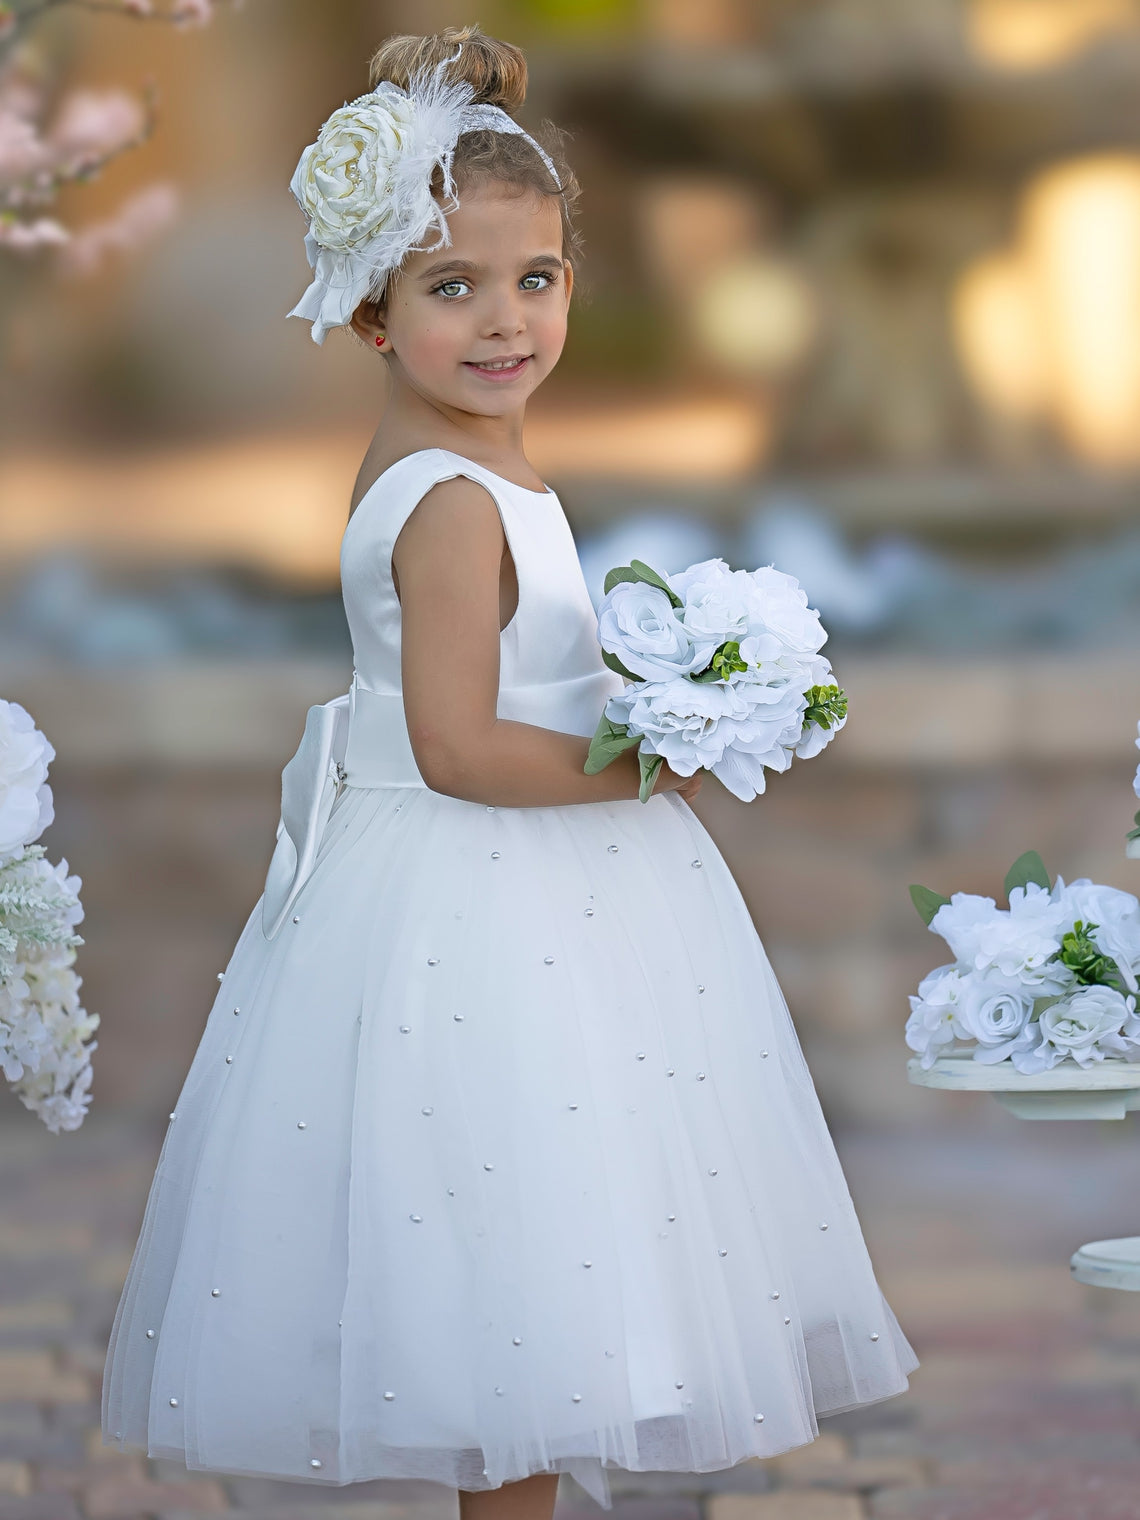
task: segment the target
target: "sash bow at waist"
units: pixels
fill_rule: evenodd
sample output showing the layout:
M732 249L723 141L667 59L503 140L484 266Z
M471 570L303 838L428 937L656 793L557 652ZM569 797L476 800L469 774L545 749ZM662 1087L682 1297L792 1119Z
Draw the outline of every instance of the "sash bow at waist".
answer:
M263 893L262 928L267 940L277 935L314 866L333 805L345 785L366 788L425 787L414 758L406 726L401 692L375 692L361 685L355 673L349 692L309 708L299 748L282 771L281 816ZM604 668L564 682L501 690L497 716L587 736L593 732L607 697L622 684L621 678Z

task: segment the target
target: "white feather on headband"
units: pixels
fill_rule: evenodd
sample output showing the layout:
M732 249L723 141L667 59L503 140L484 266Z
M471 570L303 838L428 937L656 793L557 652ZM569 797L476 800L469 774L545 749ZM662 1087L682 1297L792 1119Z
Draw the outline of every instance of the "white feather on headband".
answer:
M312 321L312 337L319 345L330 328L347 324L360 301L382 295L388 276L410 252L451 246L446 213L459 207L452 172L454 150L460 133L484 128L523 136L535 148L558 186L558 176L548 155L505 110L487 103L471 104L474 90L469 81L447 81L442 75L454 58L414 74L406 91L387 81L331 114L300 158L289 187L310 222L304 246L315 277L296 306L287 314ZM442 202L431 196L430 183L437 164L443 175ZM424 242L434 228L436 242Z

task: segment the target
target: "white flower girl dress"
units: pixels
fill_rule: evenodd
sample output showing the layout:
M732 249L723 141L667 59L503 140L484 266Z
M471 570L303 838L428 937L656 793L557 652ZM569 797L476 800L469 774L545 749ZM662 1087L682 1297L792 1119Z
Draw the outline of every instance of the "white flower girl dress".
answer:
M710 1471L812 1442L820 1416L901 1394L918 1361L881 1292L789 1013L737 886L707 832L675 792L618 802L515 808L470 803L427 789L416 769L401 709L400 614L389 567L393 542L412 509L433 483L462 474L484 485L497 504L518 575L518 609L501 636L500 716L587 736L620 679L602 664L593 610L558 496L524 488L449 450L423 449L388 467L361 500L344 533L340 572L356 662L352 693L310 710L303 743L283 775L282 821L265 891L237 941L166 1134L109 1345L103 1392L103 1440L202 1469L339 1485L375 1478L416 1478L481 1490L543 1470L568 1471L605 1508L611 1505L606 1469ZM445 629L423 657L422 679L447 680Z

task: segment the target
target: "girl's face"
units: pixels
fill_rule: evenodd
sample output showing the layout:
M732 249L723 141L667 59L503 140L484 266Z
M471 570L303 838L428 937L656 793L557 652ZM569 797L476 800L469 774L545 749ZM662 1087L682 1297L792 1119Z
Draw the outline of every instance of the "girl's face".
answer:
M561 217L556 199L489 182L466 187L458 208L447 217L452 246L410 254L390 284L385 310L361 333L374 344L377 331L386 335L384 349L394 376L434 404L484 416L504 416L517 412L556 364L564 344L573 270L563 257Z

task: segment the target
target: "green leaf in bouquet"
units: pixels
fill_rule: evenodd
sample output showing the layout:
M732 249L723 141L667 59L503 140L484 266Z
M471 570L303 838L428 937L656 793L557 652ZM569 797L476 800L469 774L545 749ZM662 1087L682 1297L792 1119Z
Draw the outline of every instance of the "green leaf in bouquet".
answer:
M1126 836L1127 840L1140 839L1140 811L1137 811L1135 815L1134 820L1136 827L1129 831Z
M617 656L608 650L602 649L602 660L608 668L628 679L636 682L645 678L636 675L627 669Z
M727 681L732 673L749 669L747 662L740 657L740 646L738 640L727 640L714 651L709 665L703 670L690 676L693 681L701 683L716 681Z
M603 592L607 595L615 585L625 582L637 582L640 578L629 566L612 568L606 575L603 584Z
M627 726L613 723L604 713L591 740L583 772L589 775L597 774L622 753L640 742L640 735L630 734Z
M848 704L845 692L836 685L822 686L815 685L804 695L808 705L804 713L803 721L805 730L810 724L814 723L826 730L847 716Z
M1007 898L1014 887L1024 887L1029 883L1035 883L1046 891L1050 890L1051 884L1047 871L1039 854L1035 851L1030 850L1021 855L1011 867L1005 878L1004 885Z
M909 888L911 899L921 919L929 927L933 918L939 909L950 902L949 898L921 885L912 884Z
M639 752L641 779L639 790L639 800L643 803L647 802L663 762L663 756Z
M1104 954L1090 936L1099 925L1077 920L1070 931L1063 936L1061 948L1055 957L1073 971L1080 985L1105 985L1123 992L1127 990L1116 959Z
M683 606L683 601L673 590L662 576L645 563L637 559L631 559L630 568L634 573L637 579L655 586L665 592L674 608L679 608Z

